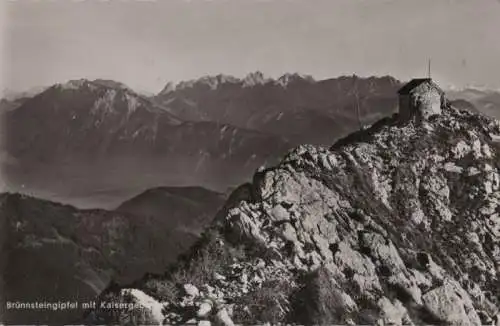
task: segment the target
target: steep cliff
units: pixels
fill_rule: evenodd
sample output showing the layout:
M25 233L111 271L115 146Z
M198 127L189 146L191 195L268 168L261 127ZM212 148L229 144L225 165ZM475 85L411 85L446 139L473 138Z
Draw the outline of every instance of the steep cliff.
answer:
M441 114L423 122L409 121L402 124L395 118L389 118L338 142L330 149L314 146L301 146L290 152L277 166L257 171L252 182L235 190L201 241L174 267L161 276L151 276L124 288L109 289L100 299L103 305L88 315L88 320L114 322L134 321L138 323L182 323L217 324L279 322L306 324L442 324L465 325L499 324L500 294L500 173L500 121L446 107ZM128 303L127 309L111 307L116 302Z

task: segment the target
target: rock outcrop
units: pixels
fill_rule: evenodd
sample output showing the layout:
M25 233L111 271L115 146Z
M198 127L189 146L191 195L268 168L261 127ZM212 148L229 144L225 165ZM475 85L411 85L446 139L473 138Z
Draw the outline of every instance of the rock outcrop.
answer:
M257 171L251 184L243 185L234 192L202 240L173 268L160 276L153 276L131 285L130 289L139 289L153 298L163 307L161 315L144 321L148 323L189 323L226 325L251 323L342 324L409 324L498 325L500 313L500 148L495 136L500 134L500 122L445 106L442 113L423 122L409 121L400 125L397 118L387 119L338 142L330 149L313 146L301 146L290 152L278 166ZM117 322L117 311L98 310L91 313L95 321ZM109 289L100 300L123 300L123 290ZM136 310L120 310L118 316L133 316Z

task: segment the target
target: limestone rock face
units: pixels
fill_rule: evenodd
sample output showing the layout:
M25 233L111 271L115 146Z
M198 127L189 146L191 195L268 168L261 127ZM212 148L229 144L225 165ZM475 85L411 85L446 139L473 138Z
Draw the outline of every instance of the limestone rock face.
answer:
M153 297L163 306L164 323L184 323L190 319L214 323L223 319L237 323L362 324L431 324L474 325L498 323L500 304L500 148L490 135L500 135L500 122L447 107L424 125L411 121L403 125L387 120L336 144L331 149L304 145L288 153L278 166L257 171L252 183L236 190L207 231L205 239L171 273L137 283L139 288ZM189 296L182 288L187 282L200 291Z
M449 323L460 325L481 325L481 322L475 310L468 294L458 285L447 282L447 283L428 292L423 296L423 300L426 307L433 313L441 319Z
M410 94L412 99L413 105L418 111L418 113L422 119L427 120L430 116L441 114L442 110L442 98L441 94L428 83L424 83L414 89Z

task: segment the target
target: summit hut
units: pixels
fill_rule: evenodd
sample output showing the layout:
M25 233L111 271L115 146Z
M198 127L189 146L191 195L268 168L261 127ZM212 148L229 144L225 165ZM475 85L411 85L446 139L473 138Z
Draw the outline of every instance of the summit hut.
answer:
M431 116L441 114L441 110L445 103L445 95L442 89L430 78L422 78L420 79L413 79L405 85L398 91L399 99L399 112L401 120L407 120L415 116L426 121Z

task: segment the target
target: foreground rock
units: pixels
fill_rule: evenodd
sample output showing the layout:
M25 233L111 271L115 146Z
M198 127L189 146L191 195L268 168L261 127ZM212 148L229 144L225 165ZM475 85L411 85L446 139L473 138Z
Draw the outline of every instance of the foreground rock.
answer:
M175 267L163 275L144 279L133 285L156 300L163 307L161 315L145 321L171 324L200 323L238 324L283 322L305 324L442 324L467 325L498 324L500 311L500 216L500 149L495 137L500 134L499 121L446 107L441 115L422 122L411 120L403 124L394 119L387 119L334 145L331 149L304 145L290 152L277 167L257 171L252 182L237 189L204 237ZM93 312L94 321L117 322L116 312L100 310ZM123 300L122 290L109 289L100 300ZM136 311L120 312L120 318L134 316Z

